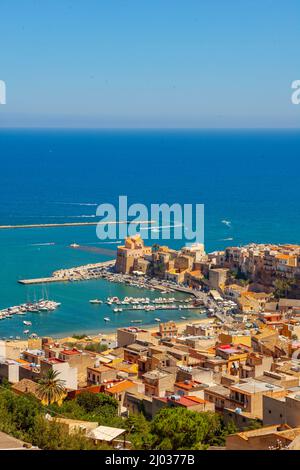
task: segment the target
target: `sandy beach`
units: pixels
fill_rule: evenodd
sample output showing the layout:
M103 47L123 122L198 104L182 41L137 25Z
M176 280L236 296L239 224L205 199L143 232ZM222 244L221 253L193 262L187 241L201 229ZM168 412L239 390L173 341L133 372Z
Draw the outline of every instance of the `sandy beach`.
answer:
M177 321L176 324L178 326L178 330L179 334L183 334L184 330L186 329L186 325L193 323L203 323L212 322L214 319L204 318L200 318L198 319ZM117 330L113 332L106 333L95 335L88 335L91 339L95 342L99 342L99 339L104 338L112 341L116 339ZM157 323L157 325L148 326L144 327L141 325L128 325L134 328L134 327L154 333L159 331L159 327ZM71 337L67 337L65 338L57 339L58 342L63 343L73 342L75 343L79 341L78 339ZM84 340L79 340L82 341Z
M71 336L58 338L52 338L57 342L62 344L71 343L75 343L94 342L98 342L102 339L106 339L112 341L116 340L117 330L112 332L87 335L88 339L84 339L84 338L80 340ZM19 340L10 340L6 342L11 346L9 347L15 347L19 349L23 349L32 348L37 344L40 338L37 339ZM184 320L176 322L176 324L178 327L179 334L183 333L185 329L187 324L194 323L204 323L213 321L212 319L206 318L196 318L192 320ZM144 327L141 325L127 325L134 328L134 327L154 333L159 331L158 323L157 325L153 325Z

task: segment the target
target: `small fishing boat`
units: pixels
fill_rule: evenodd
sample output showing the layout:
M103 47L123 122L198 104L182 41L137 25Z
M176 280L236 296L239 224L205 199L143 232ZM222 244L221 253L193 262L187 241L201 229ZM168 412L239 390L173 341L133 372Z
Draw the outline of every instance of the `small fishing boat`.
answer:
M26 335L29 334L29 330L27 329L22 332Z
M102 304L103 303L102 300L98 299L92 299L88 301L92 304Z
M157 322L161 322L161 319L159 318L155 318L156 323Z
M111 321L109 317L104 317L104 321L107 322Z
M24 320L23 323L24 325L29 326L33 324L31 323L33 322Z

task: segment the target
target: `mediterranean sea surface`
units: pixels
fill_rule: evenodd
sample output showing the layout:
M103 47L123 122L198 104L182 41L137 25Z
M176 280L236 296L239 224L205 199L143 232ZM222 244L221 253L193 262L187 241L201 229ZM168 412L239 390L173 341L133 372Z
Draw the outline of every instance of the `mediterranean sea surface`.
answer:
M0 130L0 224L32 224L97 221L95 214L98 203L118 204L118 195L128 195L128 203L143 203L148 206L152 203L205 203L205 246L207 251L253 242L300 243L300 131L240 131L180 131L18 130ZM114 258L117 244L102 242L96 237L96 226L80 227L0 230L0 309L39 298L43 295L42 286L28 287L16 283L18 279L48 276L56 269ZM104 299L109 295L154 296L159 294L110 283L103 280L47 285L48 297L63 303L55 312L18 316L0 321L0 337L22 336L24 319L32 321L32 331L41 335L59 336L78 332L99 332L130 324L131 319L143 319L143 325L154 324L154 317L178 320L182 313L166 312L125 312L115 315L107 305L91 306L88 300L96 297ZM167 243L177 248L184 244L184 239ZM74 242L85 246L83 250L72 249L69 245ZM196 313L184 311L186 318L194 318ZM108 325L104 323L105 315L112 319Z

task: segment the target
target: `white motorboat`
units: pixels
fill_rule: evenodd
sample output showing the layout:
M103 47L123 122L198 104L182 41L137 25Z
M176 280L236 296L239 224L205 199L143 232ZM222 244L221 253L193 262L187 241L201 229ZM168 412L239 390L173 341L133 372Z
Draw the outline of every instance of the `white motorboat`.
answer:
M99 299L91 299L89 302L92 304L102 304L103 302Z

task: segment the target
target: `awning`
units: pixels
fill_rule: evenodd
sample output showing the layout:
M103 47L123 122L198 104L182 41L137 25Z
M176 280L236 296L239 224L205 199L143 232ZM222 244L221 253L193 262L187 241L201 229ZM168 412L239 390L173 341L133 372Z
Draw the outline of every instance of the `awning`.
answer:
M127 431L124 429L111 427L103 426L99 426L93 430L88 434L88 438L89 437L96 440L110 442L123 434L123 433Z

